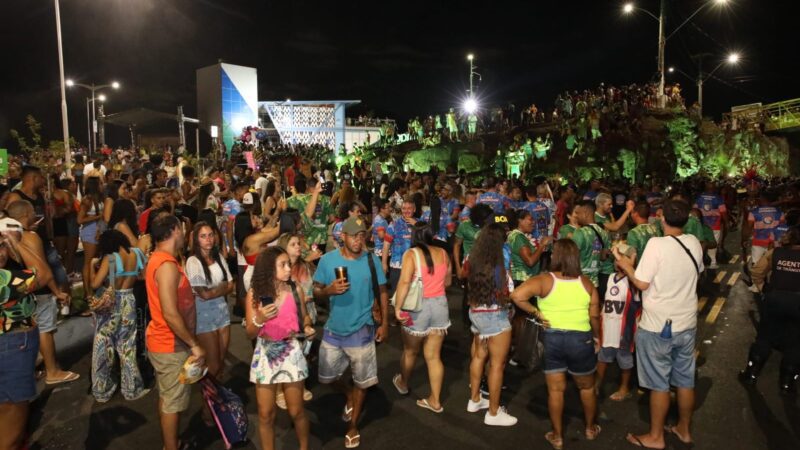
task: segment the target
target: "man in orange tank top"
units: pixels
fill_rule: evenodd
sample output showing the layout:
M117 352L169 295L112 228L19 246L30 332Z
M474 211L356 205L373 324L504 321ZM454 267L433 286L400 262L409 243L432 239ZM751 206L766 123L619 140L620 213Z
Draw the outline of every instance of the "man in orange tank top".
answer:
M188 280L177 258L184 245L184 234L178 218L174 216L165 216L157 219L151 224L151 236L156 245L147 265L145 276L147 295L152 318L146 330L148 356L155 370L159 396L159 410L163 441L165 450L177 450L179 446L178 437L180 413L188 409L192 385L179 383L178 376L184 363L191 354L197 358L200 365L204 365L205 353L198 343L195 333L196 313L193 293Z

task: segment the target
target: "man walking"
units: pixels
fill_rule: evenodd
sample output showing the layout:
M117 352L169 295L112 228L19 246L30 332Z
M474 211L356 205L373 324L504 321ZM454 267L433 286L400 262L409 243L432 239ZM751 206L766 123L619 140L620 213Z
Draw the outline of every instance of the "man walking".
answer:
M670 405L670 386L676 387L679 419L676 425L667 427L667 431L673 433L684 443L691 444L690 424L694 406L695 360L694 356L697 320L697 301L696 286L699 275L704 269L700 242L693 236L681 233L688 219L690 208L687 202L677 200L668 200L663 205L664 237L650 237L636 270L630 258L622 256L615 248L614 256L629 279L643 294L643 312L635 339L637 351L637 365L639 369L639 385L650 390L650 431L641 435L628 434L627 439L630 443L646 448L664 448L665 419Z
M386 287L386 279L377 257L365 251L366 224L361 218L352 217L344 222L342 233L343 247L323 255L314 276L314 298L322 300L328 299L330 304L330 314L324 330L319 356L319 381L324 384L333 384L335 388L345 394L347 398L342 417L348 424L345 440L345 448L356 448L360 443L360 435L357 427L367 389L378 383L375 343L383 341L388 335L388 297ZM373 318L374 284L379 285L381 320L378 325ZM343 381L341 377L349 367L352 372L352 383ZM374 272L376 280L371 279Z
M146 268L145 279L151 319L146 332L148 355L156 374L156 381L159 393L159 410L164 450L175 450L179 448L178 433L180 414L189 407L191 385L180 383L178 377L184 362L193 354L197 364L204 365L205 352L199 345L195 334L196 312L192 289L177 257L184 244L184 236L179 219L175 216L163 216L154 220L151 226L151 236L156 245Z

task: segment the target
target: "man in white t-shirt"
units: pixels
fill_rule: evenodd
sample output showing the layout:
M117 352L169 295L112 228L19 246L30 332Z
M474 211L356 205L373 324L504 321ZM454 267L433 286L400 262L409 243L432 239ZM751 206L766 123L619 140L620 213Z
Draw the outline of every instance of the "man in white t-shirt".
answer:
M83 172L84 177L87 178L90 176L96 175L96 173L92 173L96 170L100 171L103 177L106 175L107 169L102 163L102 158L96 155L92 162L84 165Z
M266 190L269 180L266 175L267 171L267 167L265 165L261 170L260 176L255 180L254 187L258 194L258 197L262 203L265 199Z
M682 228L688 220L690 206L682 200L670 200L663 204L663 224L664 236L649 239L638 266L635 270L632 261L615 250L614 254L620 266L634 285L643 292L643 310L635 340L640 386L651 390L650 399L651 422L649 432L641 435L628 434L627 440L634 445L651 448L664 448L665 422L670 403L670 386L676 387L679 416L677 424L666 429L685 443L691 443L690 424L694 404L695 360L694 356L697 320L697 302L696 287L699 274L704 270L701 245L694 235L682 235Z

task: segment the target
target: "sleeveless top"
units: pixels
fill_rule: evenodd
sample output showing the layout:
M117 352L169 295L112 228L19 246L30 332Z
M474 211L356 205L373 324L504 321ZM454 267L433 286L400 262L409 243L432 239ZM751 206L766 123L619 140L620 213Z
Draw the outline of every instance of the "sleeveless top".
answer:
M768 285L769 290L781 291L800 292L800 249L789 247L780 247L774 249L772 259L771 276Z
M419 253L420 259L419 257L420 267L417 268L421 275L423 286L423 298L432 298L445 296L445 282L447 267L447 263L434 264L433 269L433 273L429 273L429 269L425 262L424 255L421 249L416 249Z
M155 274L158 268L165 263L175 264L179 273L180 279L177 291L177 309L189 331L194 333L196 322L196 313L194 297L191 287L182 267L177 259L169 253L157 250L152 253L145 272L146 291L151 315L151 320L146 330L146 346L148 351L156 353L172 353L188 350L187 345L174 335L163 316Z
M299 332L298 313L297 306L294 297L291 293L286 293L278 311L278 315L272 319L265 322L259 333L259 337L272 341L278 341L287 339L294 333Z
M588 310L591 298L590 294L585 289L580 277L570 280L559 279L552 272L550 274L553 279L553 287L547 296L541 298L538 303L540 309L543 315L550 323L551 329L586 332L591 330Z

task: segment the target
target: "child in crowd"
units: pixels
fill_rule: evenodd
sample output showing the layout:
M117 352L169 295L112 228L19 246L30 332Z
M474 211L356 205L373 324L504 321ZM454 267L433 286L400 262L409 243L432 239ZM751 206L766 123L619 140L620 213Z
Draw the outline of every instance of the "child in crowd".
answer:
M256 385L256 395L259 417L259 432L262 448L273 448L275 439L273 425L276 413L276 398L279 385L283 389L285 401L297 435L300 449L308 449L309 424L303 405L304 381L308 376L308 367L298 336L309 340L314 334L311 319L307 313L304 293L291 282L291 259L284 249L274 246L261 253L257 258L251 286L246 298L246 330L248 338L256 339L249 380Z
M614 401L622 401L631 397L630 386L631 373L634 364L633 353L634 337L637 320L641 310L641 300L638 292L615 261L615 273L609 278L602 306L601 331L601 348L598 354L597 374L595 390L599 394L608 364L617 362L621 370L621 379L618 389L609 398ZM631 249L631 254L636 252L630 247L619 245L621 250L626 247Z

